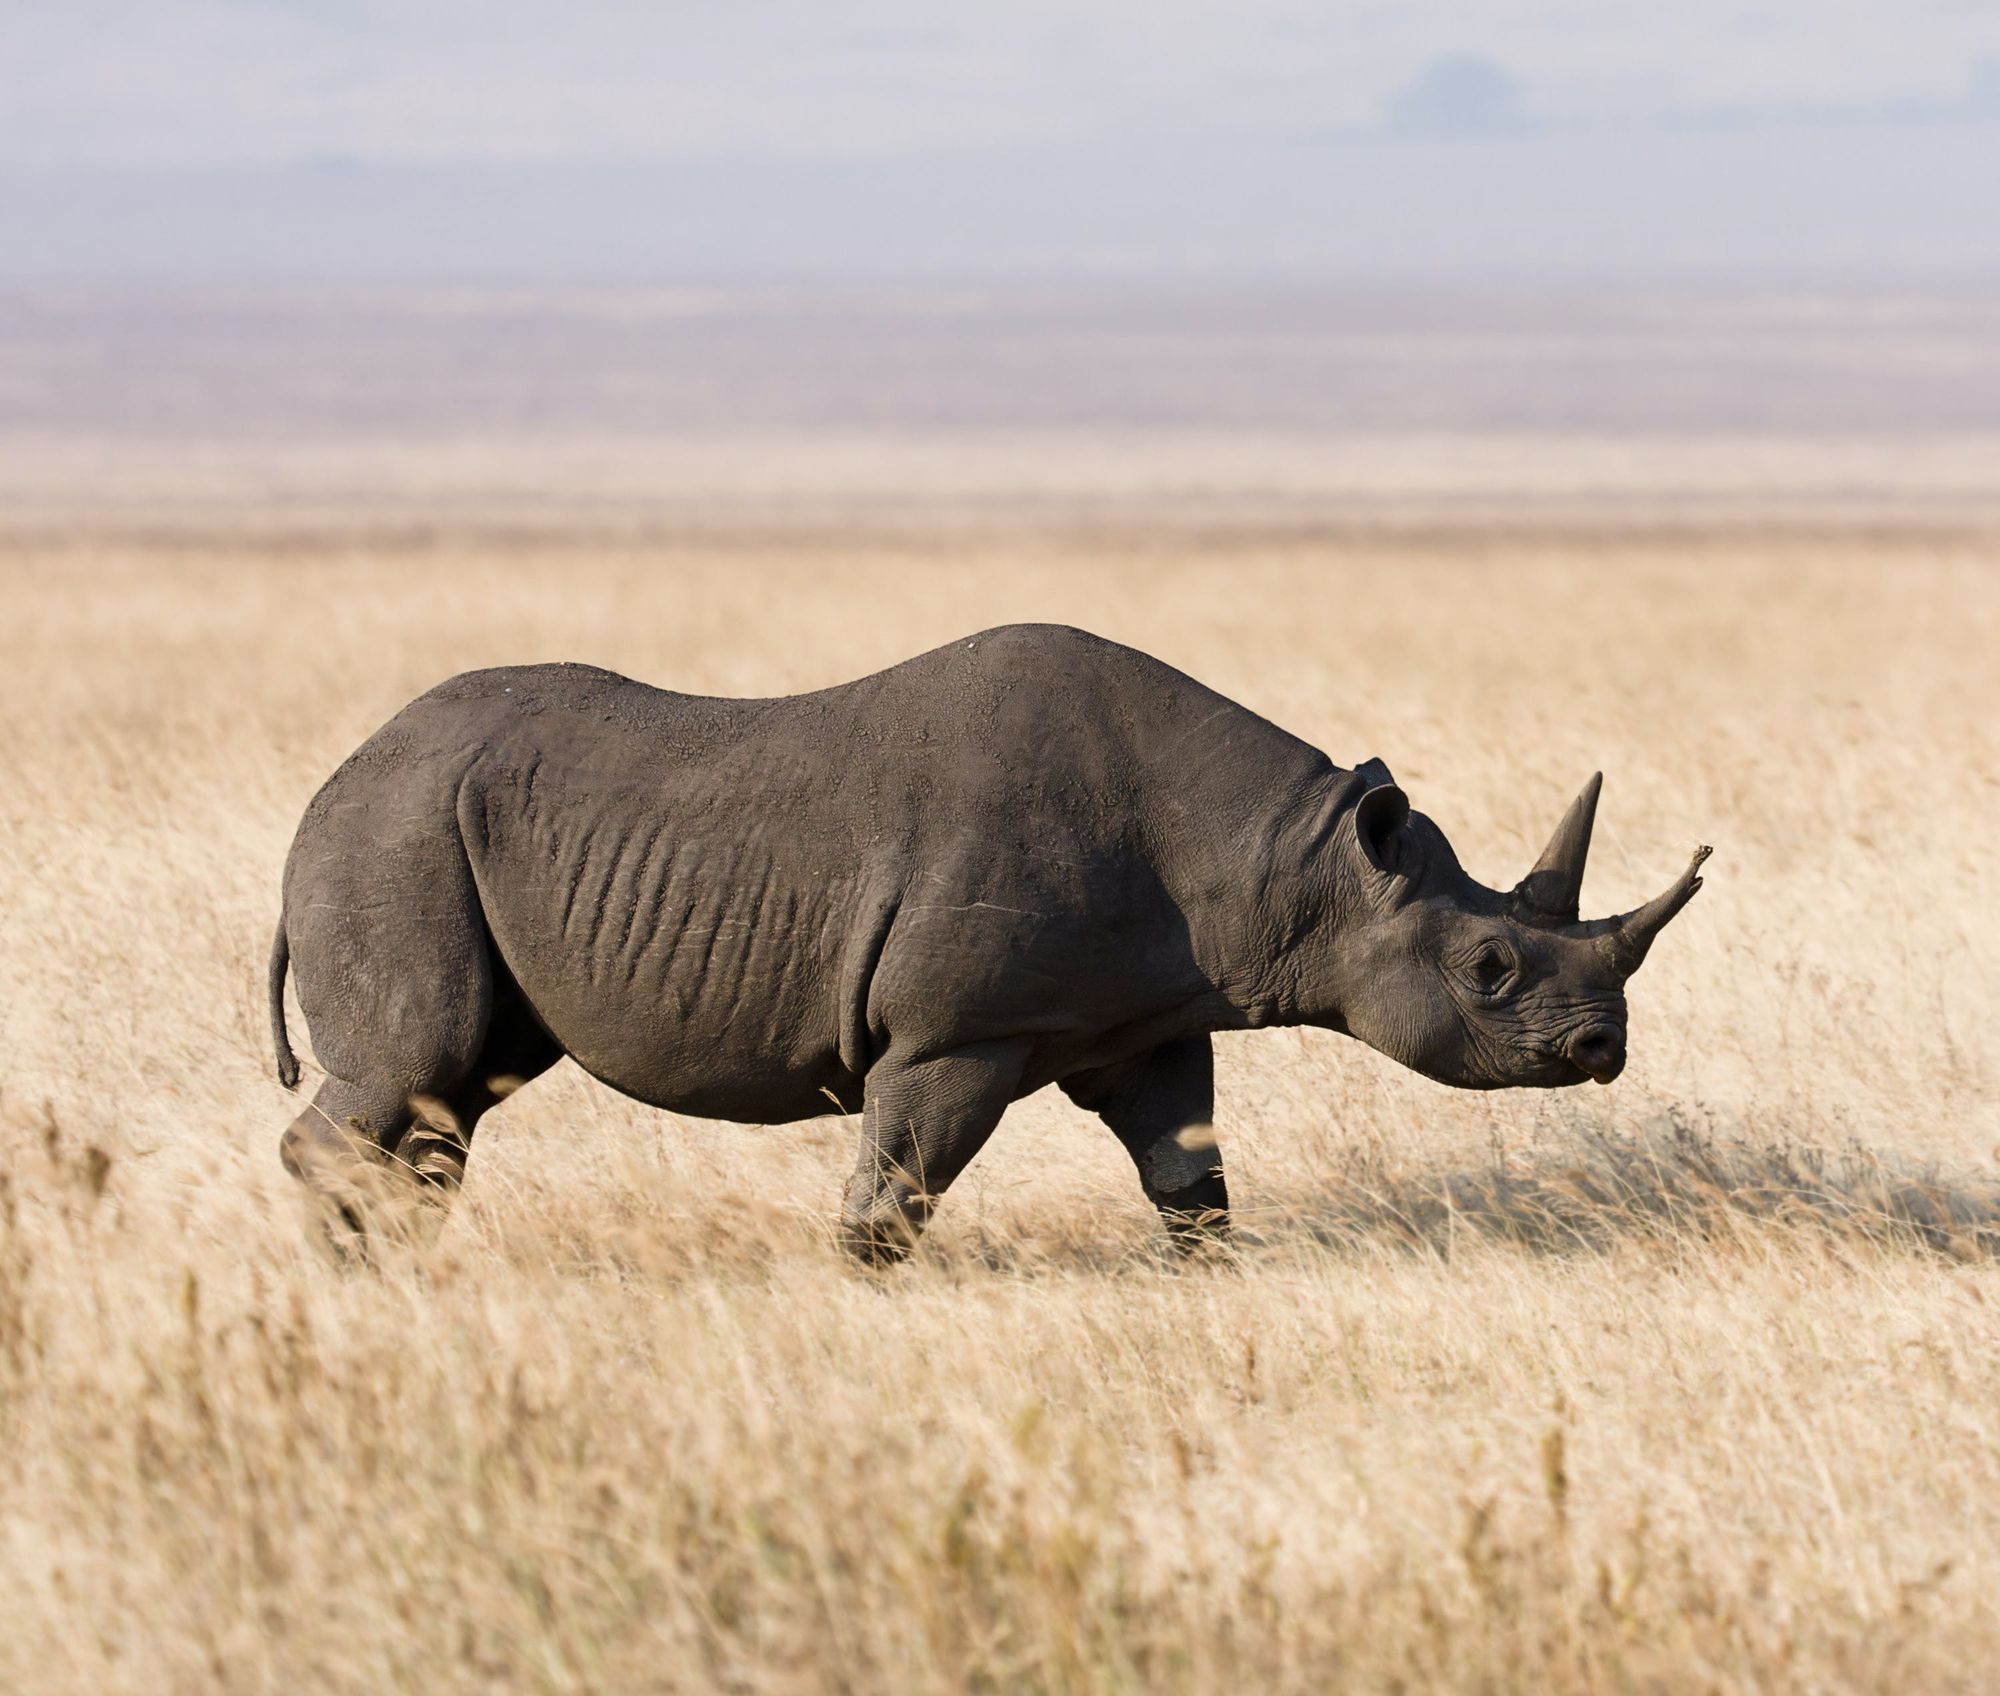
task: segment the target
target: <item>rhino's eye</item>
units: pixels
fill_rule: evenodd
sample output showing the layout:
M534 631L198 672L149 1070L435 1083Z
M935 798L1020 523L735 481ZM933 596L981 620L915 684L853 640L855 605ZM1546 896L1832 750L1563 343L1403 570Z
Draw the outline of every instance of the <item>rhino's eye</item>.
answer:
M1496 942L1488 942L1479 948L1469 961L1468 976L1473 987L1482 995L1493 995L1499 993L1514 975L1514 961L1508 951Z

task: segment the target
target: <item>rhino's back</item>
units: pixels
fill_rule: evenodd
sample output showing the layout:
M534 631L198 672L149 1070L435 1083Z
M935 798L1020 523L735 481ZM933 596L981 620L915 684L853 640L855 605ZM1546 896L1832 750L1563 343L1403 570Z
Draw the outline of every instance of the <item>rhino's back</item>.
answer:
M652 687L595 667L567 664L499 668L457 676L418 700L383 735L409 722L410 741L446 741L473 755L481 780L518 791L524 813L559 827L547 782L568 784L570 801L618 796L640 811L674 812L682 829L767 840L807 859L850 860L869 847L941 848L1016 839L1027 822L1126 849L1177 831L1199 803L1227 810L1235 793L1268 793L1252 768L1275 759L1289 769L1324 766L1321 757L1252 713L1146 654L1064 626L1012 625L965 638L853 682L792 696L738 699L689 695ZM580 829L598 825L587 804L570 820Z

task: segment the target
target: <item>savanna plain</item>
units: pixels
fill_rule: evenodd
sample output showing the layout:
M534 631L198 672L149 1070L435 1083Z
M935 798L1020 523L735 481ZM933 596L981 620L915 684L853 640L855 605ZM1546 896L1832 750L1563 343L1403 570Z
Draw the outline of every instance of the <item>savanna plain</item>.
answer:
M1953 490L1902 488L1923 453L1897 444L1865 510L1809 441L1759 491L1726 446L1620 449L1681 470L1606 502L1571 497L1561 443L1409 439L1337 489L1245 470L1255 455L1134 436L1084 448L864 443L811 502L784 504L813 445L734 450L751 490L603 495L670 441L551 471L533 449L220 448L102 435L86 449L15 433L0 563L0 1688L18 1692L1990 1689L2000 1635L2000 1115L1995 1072L2000 524L1965 491L2000 490L1990 446L1960 447ZM688 691L765 695L839 681L1017 617L1069 621L1154 651L1351 763L1379 754L1484 882L1511 885L1590 771L1607 774L1585 910L1636 906L1711 841L1708 884L1632 984L1631 1066L1610 1089L1456 1095L1325 1032L1248 1033L1218 1043L1218 1126L1240 1212L1233 1251L1175 1263L1115 1141L1051 1091L1016 1106L903 1269L851 1266L831 1229L857 1126L715 1126L645 1110L562 1065L487 1118L445 1229L345 1267L319 1249L275 1146L297 1104L273 1081L262 979L289 832L318 782L376 725L443 675L481 664L568 657ZM1092 501L1078 464L1118 468L1118 498ZM1696 449L1731 477L1690 499Z

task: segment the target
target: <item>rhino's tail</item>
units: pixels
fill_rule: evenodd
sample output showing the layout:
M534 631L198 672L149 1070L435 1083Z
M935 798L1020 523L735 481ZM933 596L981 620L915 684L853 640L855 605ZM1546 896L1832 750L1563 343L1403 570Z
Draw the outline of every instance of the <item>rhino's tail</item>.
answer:
M285 925L281 917L276 931L268 971L268 986L272 1032L278 1079L287 1090L295 1089L300 1080L300 1066L288 1039L284 1003L284 985L289 963L289 945Z

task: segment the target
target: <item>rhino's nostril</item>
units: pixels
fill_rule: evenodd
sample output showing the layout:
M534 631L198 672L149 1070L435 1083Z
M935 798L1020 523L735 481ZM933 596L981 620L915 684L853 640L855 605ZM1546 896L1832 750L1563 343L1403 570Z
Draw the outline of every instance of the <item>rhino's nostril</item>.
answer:
M1586 1028L1570 1040L1567 1055L1573 1063L1598 1083L1607 1084L1614 1080L1622 1070L1625 1060L1625 1042L1623 1032L1615 1026L1601 1025Z

